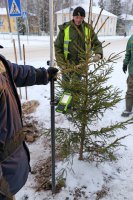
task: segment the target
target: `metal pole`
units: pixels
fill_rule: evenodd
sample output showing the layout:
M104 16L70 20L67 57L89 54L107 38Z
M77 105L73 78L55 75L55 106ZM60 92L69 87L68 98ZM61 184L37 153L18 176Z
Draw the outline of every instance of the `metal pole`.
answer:
M12 35L11 25L10 20L8 8L7 0L5 0L5 4L7 13L7 18L8 22L9 32L11 36L11 40L13 40Z
M69 22L71 19L71 8L72 4L71 0L69 2Z
M61 4L62 8L61 6L62 12L62 25L64 23L63 16L63 0Z
M88 23L92 25L92 10L93 0L90 0L89 7L89 12L88 21L89 19Z
M55 113L54 96L54 81L52 78L50 85L51 101L51 142L52 150L51 148L52 152L51 152L52 154L52 193L55 194ZM53 67L54 66L53 53L54 48L53 47L53 36L54 38L53 27L54 27L53 24L53 0L49 0L49 15L50 31L50 67Z
M18 63L17 60L17 56L16 49L15 40L13 38L13 45L15 58L16 65ZM22 97L21 88L19 86L19 91L20 99L22 99Z
M28 17L27 15L26 21L27 33L27 43L29 40L28 41L29 32L29 26Z
M18 40L19 50L20 60L22 60L21 46L20 41L20 37L18 25L18 18L16 16L16 22L17 28Z
M23 43L23 57L24 65L26 65L26 61L25 52L25 45ZM28 100L27 87L25 87L25 90L26 100Z
M26 2L26 8L27 14L26 21L27 33L27 43L28 41L29 31L29 27L28 14L28 0Z
M9 32L12 33L11 29L11 25L10 20L8 9L7 0L5 0L5 4L7 13L8 24L9 28Z

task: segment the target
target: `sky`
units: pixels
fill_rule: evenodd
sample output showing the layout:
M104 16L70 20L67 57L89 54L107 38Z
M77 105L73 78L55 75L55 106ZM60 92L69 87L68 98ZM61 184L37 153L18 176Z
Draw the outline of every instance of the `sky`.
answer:
M96 200L98 191L103 191L108 192L106 196L101 199L104 200L133 200L133 172L133 136L133 125L129 125L126 130L117 131L118 136L129 135L129 136L121 142L125 147L120 147L117 152L117 156L118 160L111 162L106 162L102 163L97 166L95 162L88 163L90 162L79 161L76 154L73 159L72 171L70 164L66 162L61 162L56 163L56 173L60 171L63 168L65 168L67 172L66 181L66 187L61 190L61 192L55 195L52 195L51 191L46 192L44 191L36 192L34 188L34 174L30 174L25 186L16 194L16 200L25 200L25 196L27 195L29 200L74 200L74 191L78 188L82 191L82 195L76 200ZM30 115L39 122L43 127L45 131L46 128L50 128L50 88L49 84L45 86L36 86L28 87L28 100L38 100L40 104L35 113ZM26 36L21 36L22 43L25 43L27 55L28 53L28 48L30 45L30 50L35 47L40 47L44 46L46 50L43 55L48 55L42 59L40 58L39 51L34 58L27 58L26 63L37 67L41 64L46 62L49 56L48 52L50 51L49 44L49 37L42 36L44 37L29 36L28 41ZM125 75L122 71L122 65L124 56L124 52L121 58L114 65L114 69L109 80L109 84L113 84L115 87L119 87L122 92L121 94L123 99L125 96L126 88L126 84L127 74ZM41 136L36 142L32 144L28 144L30 150L31 158L31 167L34 167L35 163L39 162L40 159L45 159L52 154L50 154L50 149L44 148L44 136ZM108 110L101 121L97 121L97 126L102 127L109 123L113 123L113 121L120 121L124 119L121 116L122 111L125 109L125 103L124 99L112 110ZM104 55L107 56L113 51L117 53L123 50L125 50L128 37L114 37L99 37L100 41L112 42L111 47L107 47L104 51ZM55 123L56 127L67 128L72 126L71 122L66 119L65 115L59 113L55 113ZM9 50L13 47L10 36L0 34L1 45L2 45ZM25 97L24 88L22 88L22 97L23 95L22 103L26 101ZM1 49L0 53L8 57L9 55L5 51ZM16 36L12 36L17 42ZM14 57L12 57L11 61L14 62ZM18 63L22 63L22 61L18 60Z

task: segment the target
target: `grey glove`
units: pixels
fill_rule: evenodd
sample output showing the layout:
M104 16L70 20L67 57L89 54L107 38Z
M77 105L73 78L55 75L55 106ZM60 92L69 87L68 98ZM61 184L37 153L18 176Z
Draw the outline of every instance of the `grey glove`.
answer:
M97 62L102 58L101 54L97 54L93 56L92 57L90 60L90 62Z

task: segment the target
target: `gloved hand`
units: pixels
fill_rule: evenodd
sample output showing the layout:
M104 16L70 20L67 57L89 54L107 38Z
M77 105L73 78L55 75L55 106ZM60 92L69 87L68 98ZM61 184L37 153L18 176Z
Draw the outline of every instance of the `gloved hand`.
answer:
M57 79L57 73L59 70L58 69L53 67L49 67L47 70L48 76L48 80L51 81L52 79L55 80Z
M127 69L127 65L125 64L123 64L123 72L126 73Z
M90 60L90 62L98 62L101 58L102 57L101 54L95 54L95 56L92 56Z

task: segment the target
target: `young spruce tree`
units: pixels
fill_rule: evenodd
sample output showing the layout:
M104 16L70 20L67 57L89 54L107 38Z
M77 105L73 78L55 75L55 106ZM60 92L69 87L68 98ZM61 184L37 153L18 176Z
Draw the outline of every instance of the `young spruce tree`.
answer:
M65 66L65 68L61 70L62 75L68 76L68 80L66 79L59 79L58 84L59 88L57 92L58 96L61 96L63 91L70 92L72 96L72 100L71 109L68 109L65 115L71 122L74 126L75 130L69 128L67 129L56 129L56 138L60 145L62 151L66 157L73 153L79 153L79 160L84 160L84 153L87 153L89 161L97 161L112 160L116 159L114 152L121 144L121 140L126 136L120 137L117 136L117 129L124 129L128 123L132 123L133 119L128 120L123 122L117 122L113 124L108 125L99 129L97 127L97 118L99 121L103 117L106 110L111 109L116 106L117 103L121 101L121 92L118 88L114 88L113 85L109 85L108 79L109 79L113 70L112 64L119 58L120 54L112 54L106 59L104 58L98 62L94 63L91 62L91 58L94 56L90 44L91 43L90 38L86 38L86 51L81 50L75 42L75 48L79 49L79 53L85 54L85 58L80 65L76 66L74 64L70 64L68 61L64 62L61 58L62 66ZM89 18L91 17L91 13L89 11ZM79 33L81 37L85 37L80 33ZM98 19L99 20L101 12ZM88 9L91 10L91 8Z

